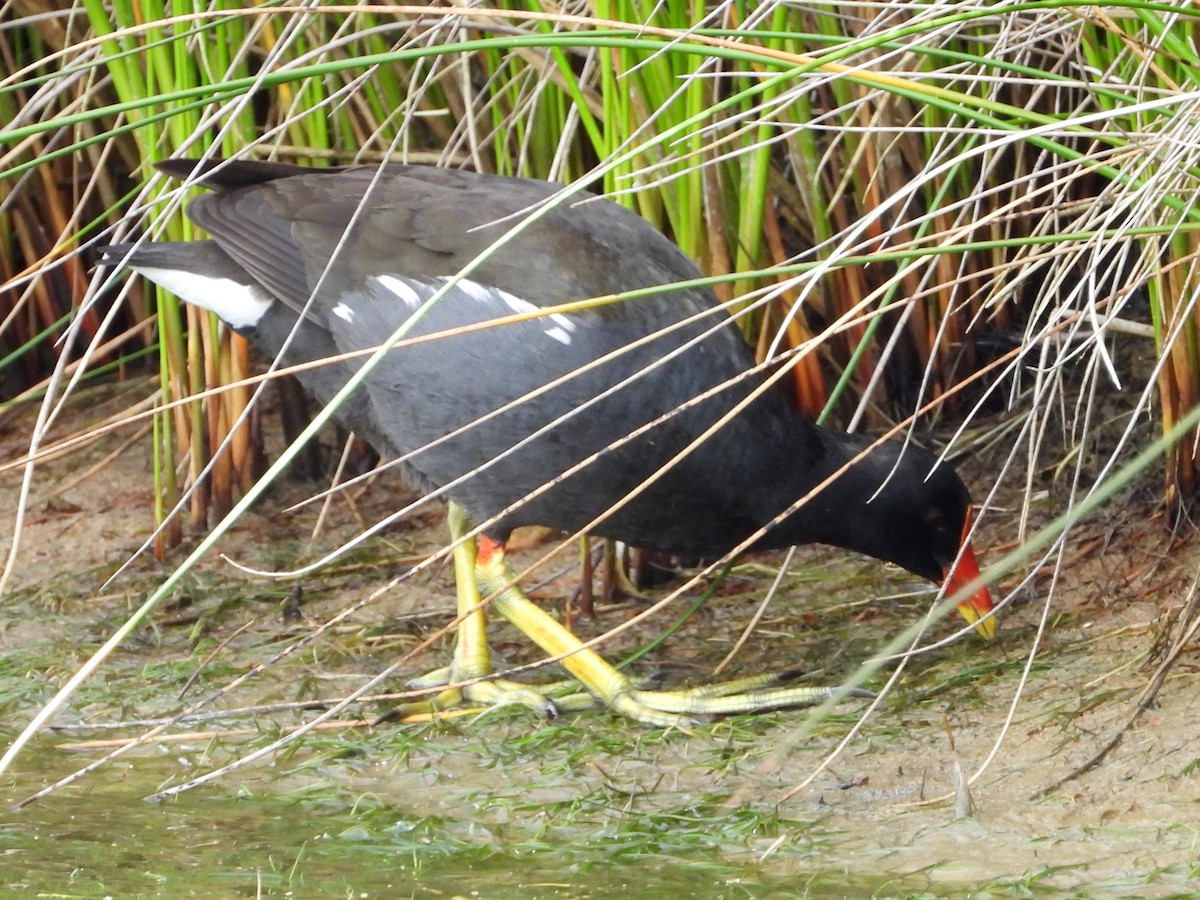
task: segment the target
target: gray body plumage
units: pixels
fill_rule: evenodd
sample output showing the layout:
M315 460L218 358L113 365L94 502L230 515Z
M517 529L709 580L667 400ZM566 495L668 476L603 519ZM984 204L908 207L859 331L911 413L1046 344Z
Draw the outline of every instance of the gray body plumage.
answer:
M573 531L600 520L591 531L644 547L705 557L724 553L767 523L870 443L866 439L820 429L793 414L782 394L770 388L665 473L655 473L748 397L759 383L749 348L708 288L689 288L412 343L389 352L337 415L389 458L403 456L421 484L442 487L479 522L500 517L487 531L502 541L515 526L534 523ZM262 349L275 355L301 319L282 362L292 364L376 347L440 288L559 187L543 182L421 167L308 170L270 164L237 163L204 171L201 182L218 190L189 204L188 217L212 236L209 242L142 245L128 263L193 302L217 311ZM549 306L699 278L696 264L634 212L583 193L532 222L429 309L407 336L426 337ZM885 444L758 543L767 547L819 541L871 553L936 581L956 552L969 498L955 474L919 448ZM361 361L309 369L300 379L322 402L330 400ZM231 311L213 285L238 285L246 301ZM175 176L188 176L192 163L178 159L162 167ZM930 534L929 511L935 507L943 521ZM127 248L113 247L105 258L115 263ZM563 475L595 455L574 475Z

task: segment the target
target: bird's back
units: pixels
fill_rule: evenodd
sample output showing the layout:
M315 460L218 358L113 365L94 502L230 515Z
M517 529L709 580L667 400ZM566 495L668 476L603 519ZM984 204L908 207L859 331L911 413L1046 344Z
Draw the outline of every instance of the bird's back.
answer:
M424 167L354 168L330 171L240 163L207 177L217 191L193 201L187 212L239 269L277 302L247 335L275 354L300 315L304 319L285 362L368 349L381 343L416 311L424 312L406 336L417 340L386 355L341 417L390 455L403 455L428 485L442 486L478 520L501 517L491 532L502 535L517 524L539 524L571 530L588 526L614 503L625 502L593 531L644 546L682 553L709 554L725 550L752 528L737 509L738 481L772 475L755 471L755 443L794 417L774 390L649 486L644 483L746 397L756 383L749 349L708 288L677 289L575 311L538 316L544 307L699 278L693 262L642 218L616 204L584 194L544 213L480 262L476 259L560 188L549 183ZM326 402L359 362L300 376ZM427 310L426 303L471 263L472 270ZM802 432L797 461L816 447ZM486 322L525 317L489 328Z

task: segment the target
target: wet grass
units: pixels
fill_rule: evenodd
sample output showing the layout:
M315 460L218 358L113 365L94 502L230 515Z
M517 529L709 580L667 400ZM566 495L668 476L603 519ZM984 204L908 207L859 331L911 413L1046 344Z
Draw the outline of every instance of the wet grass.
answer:
M21 876L3 879L8 891L54 891L58 896L235 895L373 896L602 897L620 895L782 897L842 897L852 887L856 896L870 896L875 886L866 881L812 871L772 872L721 854L731 840L679 827L693 821L689 813L632 820L622 827L594 830L564 842L551 830L465 825L440 815L415 816L397 807L324 791L320 801L248 793L238 798L193 799L161 809L130 810L94 793L75 805L75 821L86 816L96 828L82 828L43 809L25 818L23 826L34 825L55 852L37 857L11 826L0 826L0 838L24 864ZM122 835L119 843L102 836L119 824Z

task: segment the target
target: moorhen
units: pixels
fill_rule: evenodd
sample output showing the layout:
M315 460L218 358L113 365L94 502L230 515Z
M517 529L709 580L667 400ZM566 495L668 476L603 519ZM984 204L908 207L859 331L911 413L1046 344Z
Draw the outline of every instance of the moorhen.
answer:
M477 542L463 541L456 555L461 622L453 663L422 682L439 685L485 677L463 692L472 703L522 702L551 713L555 703L535 688L493 678L478 593L494 594L490 605L561 663L604 705L640 721L665 726L698 715L777 708L815 701L829 691L745 681L685 691L640 690L513 585L504 545L514 527L532 524L605 536L668 554L718 558L765 528L753 550L821 542L890 561L953 592L979 575L967 535L971 522L969 493L951 467L919 447L832 431L805 421L755 367L751 350L709 287L663 287L701 277L694 263L644 219L614 203L583 192L508 233L562 187L547 182L422 166L396 165L315 169L267 162L173 160L158 164L159 170L215 190L189 203L187 214L212 240L109 246L103 262L126 265L191 303L212 311L254 345L292 365L377 347L416 312L420 317L335 414L424 489L442 489L451 502L450 524L456 538L469 534L468 519L484 526ZM363 362L363 353L302 371L298 377L320 401L328 402ZM958 607L982 634L994 633L989 594L982 588ZM646 295L544 313L543 308L648 288ZM505 234L509 239L482 259L480 255ZM434 706L462 698L450 689Z

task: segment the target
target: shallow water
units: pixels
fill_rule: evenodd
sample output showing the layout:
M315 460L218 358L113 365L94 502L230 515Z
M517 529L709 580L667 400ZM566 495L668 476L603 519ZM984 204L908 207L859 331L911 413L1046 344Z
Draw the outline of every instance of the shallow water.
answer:
M152 746L24 809L0 815L0 893L64 897L219 896L464 897L887 897L1063 897L1192 896L1186 863L1197 832L1142 824L1047 828L1047 817L1018 803L1008 808L993 791L979 820L954 820L945 809L903 811L877 803L888 798L864 785L777 807L778 781L738 807L729 807L730 787L744 781L745 768L723 769L715 762L724 747L749 765L762 754L744 754L746 733L714 729L694 736L631 735L589 745L592 724L584 714L573 724L541 725L520 713L507 719L316 738L288 754L160 803L142 799L155 790L229 759L261 742ZM85 761L80 753L64 753L57 739L45 739L27 753L3 793L9 803Z
M699 815L689 823L683 810L653 820L613 809L591 820L611 820L596 831L581 826L578 816L569 827L554 826L553 803L548 814L526 808L500 816L450 790L444 801L457 807L430 816L428 797L386 803L367 793L356 795L337 783L303 785L295 773L279 776L269 768L233 779L217 791L198 790L158 804L140 799L177 773L179 759L164 755L111 765L100 777L0 818L0 890L26 896L87 897L179 896L528 897L609 897L637 895L684 897L886 896L902 883L823 867L809 843L798 852L784 851L766 865L755 865L743 837L721 835L720 820ZM18 781L26 786L46 775L23 765ZM48 759L57 752L44 746Z

